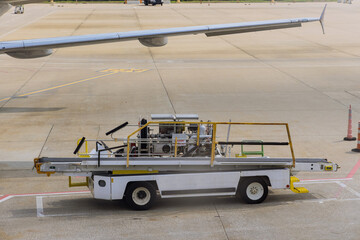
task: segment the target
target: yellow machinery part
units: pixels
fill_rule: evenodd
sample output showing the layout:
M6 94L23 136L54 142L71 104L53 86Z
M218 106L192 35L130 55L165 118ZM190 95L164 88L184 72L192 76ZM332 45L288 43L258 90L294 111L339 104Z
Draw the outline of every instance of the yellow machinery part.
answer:
M296 182L300 182L300 181L297 177L291 176L290 179L290 190L294 192L295 193L308 193L309 191L309 190L303 187L294 187L293 183L294 184Z
M327 165L329 166L325 166L324 170L327 171L333 171L333 166L331 165Z
M56 173L54 172L44 172L40 170L40 165L41 167L42 163L39 163L39 158L35 158L34 161L34 166L38 174L45 174L49 177L50 175Z
M75 187L88 186L88 177L86 177L86 181L84 182L79 182L73 183L71 179L71 176L69 176L69 187Z

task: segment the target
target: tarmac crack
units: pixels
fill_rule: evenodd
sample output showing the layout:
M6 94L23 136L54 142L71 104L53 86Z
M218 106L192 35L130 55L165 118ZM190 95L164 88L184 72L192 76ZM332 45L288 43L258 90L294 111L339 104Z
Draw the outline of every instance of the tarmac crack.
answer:
M152 52L150 48L147 48L150 55L155 68L161 82L168 99L171 106L173 110L174 114L176 114L176 111L174 105L172 101L169 93L166 87L163 79L160 72L155 60ZM141 23L135 8L134 9L135 17L136 17L138 24L139 28L142 29Z
M217 214L217 216L219 219L221 224L227 240L229 240L229 237L226 230L223 222L217 208L215 204L214 203L214 207Z
M47 136L41 149L38 156L40 159L40 157L45 146L52 131L54 127L54 124L52 124L52 127L51 127L49 132Z
M45 65L49 60L48 58L48 60L43 62L39 68L32 74L28 80L26 80L24 84L23 83L19 89L18 87L18 91L17 89L14 94L6 100L4 102L0 107L0 111L7 103L9 103L14 97L15 99L18 94L25 86L26 85L42 70Z
M300 79L285 71L280 68L273 65L257 57L249 52L234 44L222 37L218 37L221 39L225 42L241 51L254 59L259 62L269 67L274 69L283 74L289 77L307 87L332 100L343 106L347 106L347 105L338 100L333 98L329 96L323 92L312 86L304 82Z

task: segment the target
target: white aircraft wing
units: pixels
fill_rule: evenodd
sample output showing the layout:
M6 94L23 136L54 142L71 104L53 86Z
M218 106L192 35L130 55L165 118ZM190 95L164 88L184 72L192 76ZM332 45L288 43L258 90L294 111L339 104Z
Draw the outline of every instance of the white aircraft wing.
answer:
M124 32L120 32L100 34L73 36L49 38L36 39L12 41L0 42L0 54L5 53L16 58L34 58L47 56L51 54L53 48L59 48L79 46L112 42L117 42L134 40L138 40L144 45L150 47L159 47L167 44L167 37L174 36L196 34L204 34L209 37L214 36L260 31L298 27L301 27L302 23L319 21L323 27L323 19L326 6L325 6L320 18L302 18L278 20L260 21L254 22L236 23L213 25L196 26L173 28L153 30L147 30Z

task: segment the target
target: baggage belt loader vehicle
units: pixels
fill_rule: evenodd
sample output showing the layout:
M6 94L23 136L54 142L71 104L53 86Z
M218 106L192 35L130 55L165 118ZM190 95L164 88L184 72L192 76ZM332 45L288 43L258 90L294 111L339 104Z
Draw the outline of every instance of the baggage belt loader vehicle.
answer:
M87 186L96 199L116 200L124 199L132 209L141 210L149 209L158 197L165 198L211 196L235 196L247 203L254 204L263 202L268 194L268 187L275 189L289 189L296 193L305 193L309 191L302 187L294 187L294 183L299 181L293 174L300 171L337 171L338 165L321 158L295 158L291 140L289 128L287 123L253 123L196 121L199 116L192 114L179 114L175 115L165 114L153 114L149 123L145 118L140 121L137 129L125 138L117 138L112 135L117 131L128 126L128 121L105 134L111 136L111 140L92 140L83 138L78 140L78 144L74 152L78 156L74 158L53 158L43 157L34 159L34 166L39 174L51 175L57 173L69 176L69 186ZM287 142L269 142L254 140L229 141L230 128L237 125L280 126L286 128ZM289 146L292 158L276 158L263 156L263 146L272 146L270 145ZM226 139L222 140L217 138L217 129L221 126L229 127ZM246 151L242 148L248 145L261 145L262 151ZM79 183L71 182L73 176L85 176L87 181ZM241 145L242 153L233 155L230 150L236 145ZM89 152L89 144L95 144L95 148Z

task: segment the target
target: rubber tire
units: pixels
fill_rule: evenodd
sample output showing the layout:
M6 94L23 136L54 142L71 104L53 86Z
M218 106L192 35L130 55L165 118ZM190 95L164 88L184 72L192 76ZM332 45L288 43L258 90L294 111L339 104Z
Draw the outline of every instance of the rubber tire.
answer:
M134 210L147 210L151 208L154 203L156 199L156 190L154 186L150 183L146 182L137 182L130 184L127 188L125 194L125 200L129 207ZM135 190L140 187L142 188L146 188L150 193L150 200L144 205L140 205L133 201L135 200L132 199L132 195Z
M254 178L245 178L245 179L240 181L239 186L239 188L237 196L243 201L249 204L257 204L263 202L266 198L268 194L268 187L264 180L262 178L256 177L252 177ZM264 192L260 199L254 200L248 197L247 192L247 188L251 183L255 183L254 182L261 184L264 190Z

